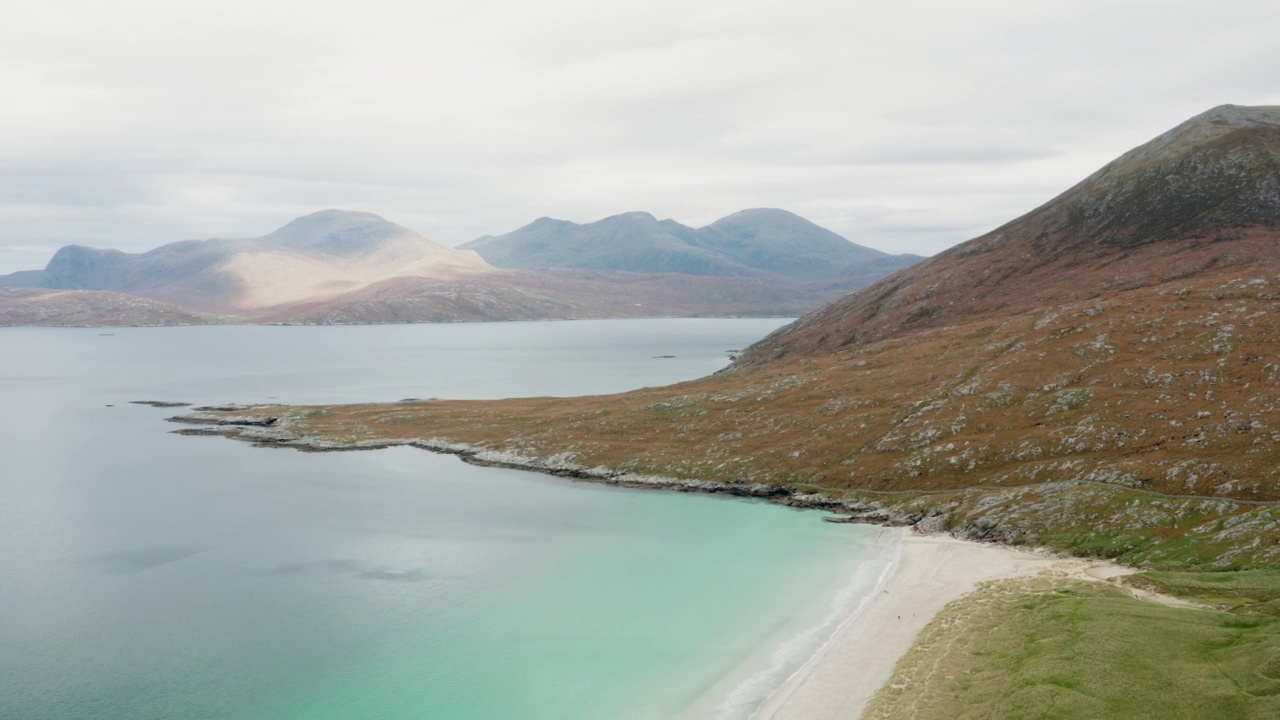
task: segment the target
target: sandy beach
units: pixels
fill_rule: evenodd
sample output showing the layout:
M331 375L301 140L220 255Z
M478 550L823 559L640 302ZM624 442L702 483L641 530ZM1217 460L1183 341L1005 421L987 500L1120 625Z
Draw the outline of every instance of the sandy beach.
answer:
M902 531L902 550L897 570L871 604L840 628L829 643L755 712L752 720L856 720L879 688L887 682L898 660L908 651L920 631L943 607L973 590L979 582L1055 571L1098 580L1124 571L1107 563L1044 555L1004 546L972 542L941 535L923 535ZM1105 568L1117 572L1098 572Z

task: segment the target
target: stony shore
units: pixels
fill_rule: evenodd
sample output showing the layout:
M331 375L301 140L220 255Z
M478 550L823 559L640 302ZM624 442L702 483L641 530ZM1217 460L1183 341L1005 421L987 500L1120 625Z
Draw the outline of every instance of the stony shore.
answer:
M829 497L820 493L803 493L784 486L761 483L725 483L622 472L605 466L588 466L573 462L568 454L537 457L436 438L408 438L346 442L301 434L292 428L296 416L282 406L229 406L197 407L191 413L167 418L171 422L193 425L174 433L192 436L220 436L251 443L259 447L292 449L307 452L347 452L406 446L459 457L463 461L474 465L524 470L589 482L632 488L720 494L759 499L786 506L824 510L837 514L824 519L833 522L855 522L891 526L911 526L922 532L937 532L945 527L943 516L898 512L879 503Z

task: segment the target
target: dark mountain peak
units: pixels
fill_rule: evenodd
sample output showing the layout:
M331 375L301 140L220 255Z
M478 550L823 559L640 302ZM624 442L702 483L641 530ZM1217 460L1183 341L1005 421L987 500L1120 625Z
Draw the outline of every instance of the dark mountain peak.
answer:
M399 237L417 235L410 230L371 213L331 209L314 213L295 219L279 229L259 239L259 242L288 248L341 256L360 254L374 250L388 240Z
M1035 233L1037 249L1044 254L1109 252L1115 248L1132 248L1225 227L1280 226L1280 106L1251 107L1223 105L1202 113L1119 157L1042 207L996 231L997 236L1012 230Z
M791 355L835 351L853 344L896 337L919 330L953 325L1094 298L1182 278L1280 260L1280 107L1220 106L1199 115L1127 153L1046 204L988 234L962 244L821 309L776 333L741 356L744 363Z
M1187 120L1149 142L1144 146L1175 145L1185 145L1203 142L1239 129L1262 127L1280 127L1280 106L1246 106L1230 104L1223 104L1210 109Z
M1242 131L1259 130L1273 132L1280 130L1280 106L1243 106L1226 104L1218 106L1189 119L1138 147L1125 153L1087 178L1080 185L1109 181L1132 172L1139 171L1151 165L1173 162L1214 144L1223 137ZM1227 146L1237 144L1232 140Z

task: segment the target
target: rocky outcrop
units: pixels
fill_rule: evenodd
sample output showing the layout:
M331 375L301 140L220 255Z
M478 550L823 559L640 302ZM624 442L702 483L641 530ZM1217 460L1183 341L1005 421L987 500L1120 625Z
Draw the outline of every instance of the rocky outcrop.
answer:
M826 519L832 522L856 522L896 526L916 526L923 532L939 532L946 529L935 520L939 515L898 510L882 503L829 497L819 493L802 493L788 487L765 483L722 482L639 474L602 466L589 466L574 462L571 454L563 453L545 458L437 438L403 438L388 440L359 440L346 442L303 434L295 430L293 421L298 417L277 406L222 406L168 418L172 422L197 426L173 432L190 436L219 436L250 443L257 447L292 449L305 452L337 452L364 451L406 446L459 457L463 461L473 465L523 470L583 481L630 488L720 494L759 499L785 506L823 510L838 514Z

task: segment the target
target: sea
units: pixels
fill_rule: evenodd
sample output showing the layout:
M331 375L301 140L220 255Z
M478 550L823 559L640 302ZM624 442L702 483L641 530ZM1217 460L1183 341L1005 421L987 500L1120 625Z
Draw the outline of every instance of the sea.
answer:
M337 454L264 449L221 438L177 436L165 418L178 412L130 401L331 403L404 399L595 395L692 379L725 367L730 355L786 322L780 319L653 319L645 320L308 327L0 328L0 718L19 720L340 719L743 719L815 654L880 585L894 554L874 527L821 522L821 513L720 496L615 488L507 469L481 468L411 447Z

